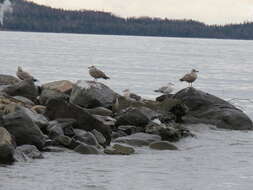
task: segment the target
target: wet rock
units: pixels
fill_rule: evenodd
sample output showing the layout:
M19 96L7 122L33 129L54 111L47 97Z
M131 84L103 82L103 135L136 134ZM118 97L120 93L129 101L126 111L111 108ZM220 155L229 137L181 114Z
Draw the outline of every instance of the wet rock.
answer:
M40 95L39 100L40 104L43 105L47 105L50 100L56 99L60 99L68 101L69 99L69 95L67 95L63 93L56 90L49 89L45 88L47 89L43 89Z
M90 81L83 81L79 80L74 86L74 87L71 94L70 101L72 103L80 106L86 108L91 108L100 107L111 108L113 104L114 99L116 95L116 93L108 87L105 85L101 83Z
M21 81L12 85L10 85L7 87L3 89L3 93L4 92L11 96L22 96L29 99L30 100L34 101L32 102L37 102L37 97L39 94L38 88L35 85L33 81L34 80L24 80L22 81Z
M82 129L87 131L91 131L95 129L103 134L106 139L106 144L109 145L111 140L111 129L110 127L105 125L99 120L90 114L84 109L76 105L72 104L60 99L56 99L58 100L51 100L48 104L47 109L45 114L50 120L54 120L64 118L69 118L74 119L78 122L77 123L75 127L76 128Z
M1 127L0 128L0 164L11 164L15 161L14 158L14 147L13 140L11 136L7 130L5 128Z
M13 76L9 75L0 74L0 85L12 85L17 83L21 81L20 80Z
M131 107L127 109L122 111L122 113L117 116L116 119L117 120L115 125L117 126L124 125L130 125L144 127L149 123L150 119L148 114L145 114L147 113L142 110L146 109L145 110L149 108L140 107L142 108L135 108Z
M29 158L32 159L40 159L44 158L42 154L35 146L31 145L21 145L23 146L18 146L15 151L20 153L17 154L23 154Z
M23 112L21 111L16 111L18 112L10 113L8 114L3 116L3 125L10 133L10 134L14 136L17 144L18 146L27 144L34 145L39 149L41 150L44 146L45 142L45 138L39 127L34 123L30 117Z
M91 131L91 132L95 137L100 145L104 146L104 148L106 144L106 140L102 133L101 133L95 129Z
M129 136L121 137L120 137L114 140L114 142L121 143L130 144L128 145L137 146L147 146L151 143L155 141L160 141L161 139L162 138L158 135L149 134L143 133L137 133Z
M99 145L99 143L97 139L93 133L89 132L79 129L74 129L75 135L74 139L75 138L77 140L89 145L92 145L98 147Z
M144 132L144 129L142 127L138 127L131 125L122 125L117 128L119 129L117 130L122 131L128 135L129 135L140 132Z
M65 93L70 95L74 84L71 82L67 80L59 80L61 81L56 81L48 83L47 83L43 85L42 86L43 89L48 89L55 90L60 92Z
M51 121L49 124L48 128L47 126L47 131L50 138L53 139L54 139L59 136L64 136L64 132L62 128L58 122L56 121Z
M174 145L166 141L157 141L159 142L154 142L149 145L149 146L151 149L160 150L178 150L178 148Z
M48 146L46 147L44 147L43 150L45 152L64 152L68 150L69 149L67 149L63 147Z
M114 144L113 147L106 148L104 151L105 154L120 155L127 155L134 154L135 151L134 148L127 146L119 144Z
M113 131L112 134L112 139L116 139L120 137L127 136L128 134L123 131L119 130L120 131Z
M65 146L65 147L69 148L72 142L72 139L71 138L67 136L61 135L62 136L57 136L55 139L55 141L61 145Z
M81 154L100 154L99 150L95 147L90 145L85 144L81 144L75 148L74 151L75 151Z
M252 122L248 116L240 110L228 102L210 94L201 91L191 87L182 90L175 94L174 98L178 99L184 102L188 107L189 111L184 119L185 122L190 123L202 123L215 125L220 128L230 129L237 130L252 130L253 126Z

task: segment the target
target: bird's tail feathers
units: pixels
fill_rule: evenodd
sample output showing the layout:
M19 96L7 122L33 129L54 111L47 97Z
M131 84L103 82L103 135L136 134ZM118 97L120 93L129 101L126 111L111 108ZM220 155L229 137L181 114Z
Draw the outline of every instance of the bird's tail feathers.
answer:
M106 80L109 79L111 78L106 76L102 78Z

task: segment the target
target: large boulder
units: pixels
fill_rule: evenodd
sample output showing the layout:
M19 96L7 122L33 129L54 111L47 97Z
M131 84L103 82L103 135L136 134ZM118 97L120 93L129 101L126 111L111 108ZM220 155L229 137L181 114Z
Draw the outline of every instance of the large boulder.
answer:
M0 85L12 85L19 82L20 80L13 76L9 75L0 74Z
M11 96L22 96L27 98L33 101L34 102L36 102L36 99L39 94L39 92L38 87L36 87L33 80L24 80L22 81L21 81L12 85L10 85L3 89L3 93L4 92Z
M22 145L27 144L34 145L40 150L44 147L45 143L45 138L39 127L35 124L29 116L21 110L14 112L3 116L3 126L9 131L11 135L15 137L15 138L17 145Z
M119 144L115 144L111 147L109 147L104 150L105 155L106 154L117 155L129 155L134 153L135 152L134 148L127 146Z
M88 132L80 129L74 129L75 134L74 139L89 145L93 145L94 146L99 147L99 143L96 137L92 132Z
M74 86L71 93L70 102L85 108L93 108L102 106L103 107L107 108L111 108L116 95L116 93L104 84L91 81L85 81L79 80Z
M56 81L48 83L42 85L42 89L49 89L58 91L63 93L70 94L72 90L74 84L71 82L67 80L59 80L61 81Z
M134 146L147 146L151 143L155 141L160 141L161 139L162 138L158 135L142 133L138 133L131 135L117 138L116 140L115 138L115 142L119 143L123 143L128 144Z
M0 164L10 164L14 162L15 161L14 156L14 149L13 140L11 136L7 130L5 128L1 127L0 128Z
M65 118L70 118L74 119L78 122L77 123L75 127L76 128L82 129L87 131L91 131L95 129L103 134L106 139L106 144L109 145L111 140L111 129L110 127L105 125L99 120L93 116L84 109L78 106L68 102L61 99L53 99L49 101L45 115L51 120L53 120Z
M230 129L237 130L253 130L253 124L249 117L245 113L228 102L219 98L215 96L201 91L191 87L182 90L175 94L174 98L178 99L184 102L188 106L189 110L184 120L186 122L199 123L203 123L215 125L220 128Z

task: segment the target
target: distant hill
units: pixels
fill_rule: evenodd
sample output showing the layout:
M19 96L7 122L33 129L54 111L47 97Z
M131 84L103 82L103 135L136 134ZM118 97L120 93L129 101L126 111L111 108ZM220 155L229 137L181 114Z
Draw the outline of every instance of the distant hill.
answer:
M145 17L137 18L129 18L125 19L114 15L111 13L105 12L84 10L78 11L69 11L61 9L56 9L21 0L11 0L13 7L13 12L5 14L4 25L0 26L0 30L23 31L70 33L95 34L129 35L148 36L179 37L188 37L211 38L234 39L253 39L253 23L235 24L222 26L214 25L207 25L203 23L191 20L177 20L154 18Z

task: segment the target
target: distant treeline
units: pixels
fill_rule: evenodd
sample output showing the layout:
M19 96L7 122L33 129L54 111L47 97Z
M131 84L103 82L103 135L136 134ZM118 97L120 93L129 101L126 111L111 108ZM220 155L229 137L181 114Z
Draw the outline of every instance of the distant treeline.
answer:
M34 3L23 0L12 0L13 6L13 13L5 15L4 24L0 29L5 30L23 31L46 32L78 33L93 34L103 34L126 35L151 36L178 37L188 37L211 38L234 39L253 39L253 23L234 24L222 26L214 25L207 25L203 23L191 20L177 20L154 18L145 17L137 18L122 18L106 12L82 10L80 11L69 11L61 9L55 9L45 6L38 5Z

